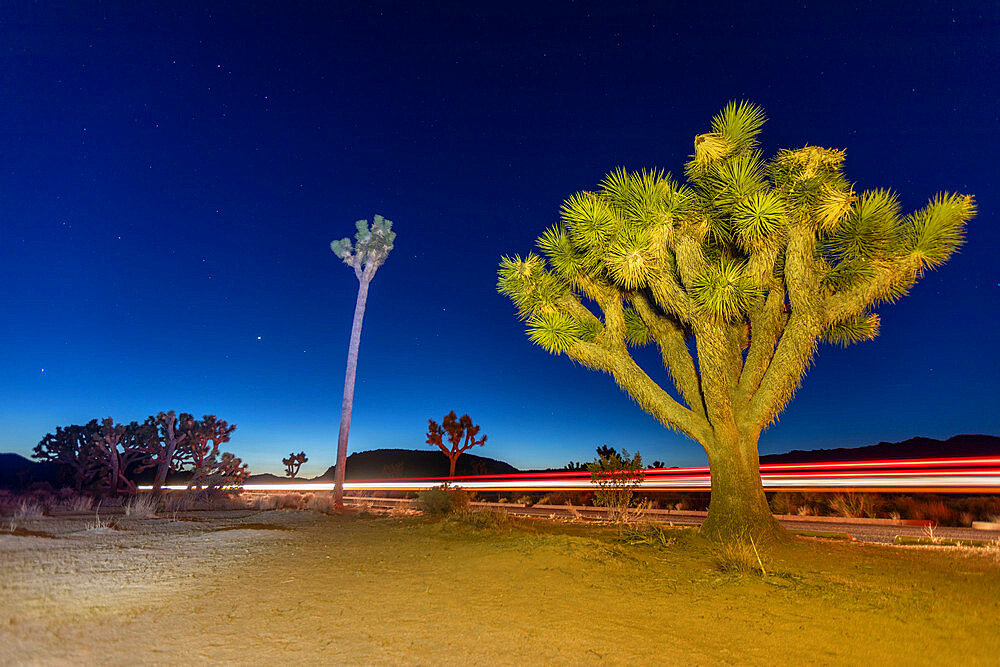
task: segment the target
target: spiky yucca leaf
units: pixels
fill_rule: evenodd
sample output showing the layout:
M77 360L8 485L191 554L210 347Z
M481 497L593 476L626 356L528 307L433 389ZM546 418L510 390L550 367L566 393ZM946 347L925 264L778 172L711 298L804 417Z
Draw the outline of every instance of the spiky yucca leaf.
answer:
M600 334L603 329L602 325L595 319L587 319L582 321L578 321L580 328L580 339L590 342L594 340Z
M840 225L827 239L825 246L834 256L847 260L862 259L877 259L890 257L899 240L899 202L895 194L888 190L880 189L864 192Z
M569 236L563 228L557 225L547 229L537 241L538 246L546 256L556 273L567 278L573 278L581 268L582 264L581 258L577 253Z
M599 247L614 235L619 226L619 222L608 204L595 194L588 192L582 192L573 195L562 204L560 211L562 220L571 238L578 247L587 250Z
M908 217L904 223L904 227L907 240L907 248L911 254L919 260L922 268L936 268L944 263L964 241L964 231L966 223L975 215L976 209L973 196L944 193L937 194L926 207Z
M633 226L643 228L649 225L662 223L667 216L664 210L672 198L673 185L662 170L646 170L630 173L623 168L618 168L604 179L601 184L601 196L621 211L623 220Z
M695 139L694 146L695 150L692 161L688 163L689 169L697 170L704 167L729 155L733 151L734 145L726 138L715 132L698 135Z
M830 231L836 228L848 213L857 199L852 188L840 188L828 183L822 183L815 213L815 223L820 231Z
M650 331L645 323L634 309L629 308L624 311L625 331L625 336L628 343L635 346L643 346L651 342L652 338Z
M584 331L579 322L570 316L562 313L548 313L543 315L530 317L527 321L527 330L530 340L552 354L561 354L570 348L576 340L580 339Z
M744 100L739 102L731 101L725 106L723 110L712 119L712 128L713 132L727 139L734 147L736 151L751 149L756 145L756 138L766 121L765 113L761 107Z
M568 285L547 271L543 258L530 252L524 259L517 255L512 258L506 256L502 257L498 280L498 291L508 296L516 306L521 320L542 312L553 310L559 298L569 291Z
M766 188L766 169L760 151L752 151L715 165L707 171L703 186L705 196L711 198L716 205L722 208L723 214L727 214L736 206L744 202L753 194Z
M632 290L646 286L653 277L656 266L655 255L651 247L649 234L643 233L630 233L621 235L606 254L603 262L610 276L618 285L627 290Z
M823 341L845 347L852 344L874 339L878 335L880 327L880 317L876 314L872 313L855 316L834 324L823 333Z
M752 279L744 274L744 262L724 258L717 263L712 264L692 281L690 291L700 311L720 320L731 321L741 316L761 294L761 288L755 285Z
M772 191L757 191L735 206L732 212L733 225L737 240L746 251L764 246L769 239L773 238L782 226L786 211L785 204L777 193Z
M823 286L835 291L846 290L861 284L875 276L875 270L869 262L862 260L841 261L829 271L823 278L821 282Z

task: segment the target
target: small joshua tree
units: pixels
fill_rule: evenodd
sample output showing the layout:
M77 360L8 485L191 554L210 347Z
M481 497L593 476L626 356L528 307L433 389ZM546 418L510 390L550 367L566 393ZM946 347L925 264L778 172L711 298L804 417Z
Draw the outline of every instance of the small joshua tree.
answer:
M355 379L361 331L369 285L377 270L382 264L393 247L395 233L391 230L392 222L377 214L370 228L367 220L357 220L356 244L353 248L349 238L331 242L331 250L346 264L352 268L359 282L359 287L352 326L347 363L335 473L334 505L337 510L343 510L343 489L347 452L347 445L351 420Z
M101 427L97 420L92 420L85 425L72 425L65 427L57 427L54 434L49 433L34 447L33 458L56 463L63 471L71 474L74 489L79 493L95 481L100 472L94 465L94 459L100 456L95 451L94 439Z
M229 441L237 425L230 425L224 420L220 420L214 415L206 415L199 421L193 421L190 427L189 436L185 441L183 459L187 463L191 464L196 473L201 469L206 468L216 461L219 454L219 446Z
M283 459L282 462L286 469L285 475L294 479L298 473L302 464L309 461L304 451L297 454L293 453L290 453L289 457Z
M621 523L627 521L629 510L634 492L644 479L641 456L638 451L630 458L627 450L622 450L621 457L613 448L603 447L598 449L598 458L592 463L587 465L591 478L598 486L594 496L594 505L608 507L610 520Z
M459 419L452 410L443 420L440 425L432 419L428 419L427 443L439 447L444 454L449 458L450 464L449 476L454 478L457 459L461 453L477 445L484 445L487 439L485 434L479 441L475 437L482 427L473 424L471 418L466 414ZM443 442L447 437L448 443Z
M181 413L179 420L175 412L172 410L168 412L161 412L155 417L150 417L147 421L157 432L158 437L155 443L157 471L154 483L154 491L158 492L165 482L168 471L180 469L183 462L183 451L179 447L190 435L190 431L194 428L195 422L193 416L187 413Z
M108 493L114 497L121 490L131 493L137 492L136 484L127 477L128 473L140 472L154 465L150 455L154 448L153 442L156 436L155 431L149 424L139 424L133 421L129 424L115 424L113 418L109 417L102 420L100 429L94 437L94 444L101 457L99 465L104 465L107 476Z

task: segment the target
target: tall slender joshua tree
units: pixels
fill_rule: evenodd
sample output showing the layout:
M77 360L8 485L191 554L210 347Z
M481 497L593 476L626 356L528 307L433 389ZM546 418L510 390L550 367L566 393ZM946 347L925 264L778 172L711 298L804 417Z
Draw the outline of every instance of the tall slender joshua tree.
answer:
M331 242L331 250L353 269L359 282L359 287L352 326L347 363L335 473L334 501L337 509L343 509L343 486L345 475L348 436L350 428L355 379L362 323L366 304L369 284L393 247L395 233L391 230L392 222L376 214L370 228L367 220L357 220L356 244L353 248L349 238Z
M710 510L702 530L717 540L747 535L757 540L782 538L784 533L770 513L759 473L758 441L761 431L776 420L796 392L820 342L845 345L875 338L880 327L876 307L901 298L925 272L943 265L962 243L966 223L976 213L972 195L940 193L925 207L904 216L897 196L884 188L857 193L843 171L844 151L814 146L780 151L768 161L758 149L757 137L765 119L761 108L747 102L730 104L712 120L711 130L694 138L694 154L685 167L686 185L659 171L612 171L595 192L576 193L561 207L561 221L537 239L542 254L502 258L498 287L513 300L532 340L551 353L564 354L585 367L605 372L646 411L664 424L701 443L708 456L712 482ZM651 343L657 346L674 391L653 381L629 350Z

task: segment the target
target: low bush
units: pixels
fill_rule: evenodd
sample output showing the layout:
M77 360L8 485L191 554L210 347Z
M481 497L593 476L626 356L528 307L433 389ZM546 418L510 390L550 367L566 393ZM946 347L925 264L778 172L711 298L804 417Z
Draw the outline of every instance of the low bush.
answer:
M719 571L732 574L754 574L762 576L766 575L765 565L761 553L751 538L747 535L725 542L713 545L711 551L713 562Z
M194 494L187 491L172 491L162 497L162 503L165 511L186 511L194 508L197 504Z
M418 493L417 507L425 513L435 515L444 515L466 510L469 506L470 501L467 492L463 489L449 486L447 484Z
M62 501L62 505L66 510L74 512L89 512L93 507L94 500L92 497L85 495L74 495L71 497L67 498Z
M310 510L328 514L333 513L335 508L333 494L306 494L312 496L306 502L306 508Z
M136 519L144 519L155 518L158 501L156 497L150 494L136 496L126 501L123 506L124 514L125 517Z
M508 512L501 510L491 509L472 510L466 509L452 513L448 521L467 528L488 532L500 533L509 531L513 525L513 520Z
M620 533L618 539L623 542L632 545L642 544L660 548L670 547L676 542L676 538L672 535L668 529L661 525L647 522L626 526Z
M35 501L25 499L20 502L15 511L13 517L15 521L38 519L44 517L44 507L39 503Z

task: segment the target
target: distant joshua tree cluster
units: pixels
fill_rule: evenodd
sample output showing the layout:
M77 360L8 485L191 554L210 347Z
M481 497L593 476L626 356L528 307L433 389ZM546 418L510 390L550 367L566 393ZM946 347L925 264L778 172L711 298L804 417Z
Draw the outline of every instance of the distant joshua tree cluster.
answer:
M220 451L220 446L229 441L236 427L212 415L205 415L200 420L187 413L168 411L149 417L143 422L117 423L110 417L80 425L57 427L55 433L49 433L34 447L33 458L58 464L68 482L79 492L86 491L110 496L137 491L136 476L150 469L155 469L154 490L159 490L165 482L168 472L190 471L189 487L214 488L241 484L249 474L248 466L232 453Z

